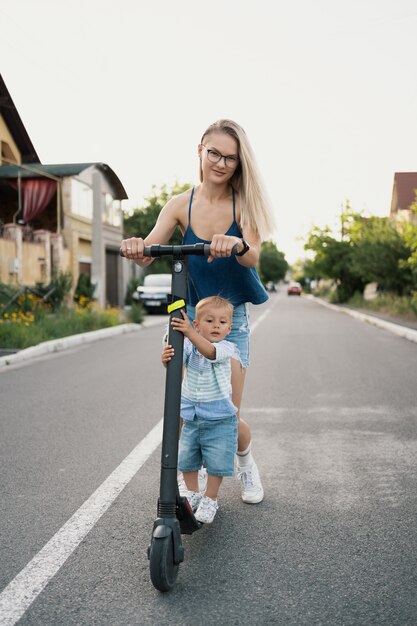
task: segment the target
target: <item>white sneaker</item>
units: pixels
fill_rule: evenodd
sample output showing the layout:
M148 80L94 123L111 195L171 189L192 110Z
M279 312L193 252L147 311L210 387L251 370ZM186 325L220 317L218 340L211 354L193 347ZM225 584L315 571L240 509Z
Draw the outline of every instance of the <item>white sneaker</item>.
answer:
M264 492L256 463L253 463L251 467L247 468L237 468L237 479L241 482L242 496L242 500L246 503L256 504L261 502L264 497Z
M185 494L185 495L194 513L198 508L200 503L203 497L203 494L197 492L189 491Z
M213 500L207 496L203 496L197 509L195 513L195 518L199 521L206 524L212 523L217 511L219 507L217 501L218 500Z

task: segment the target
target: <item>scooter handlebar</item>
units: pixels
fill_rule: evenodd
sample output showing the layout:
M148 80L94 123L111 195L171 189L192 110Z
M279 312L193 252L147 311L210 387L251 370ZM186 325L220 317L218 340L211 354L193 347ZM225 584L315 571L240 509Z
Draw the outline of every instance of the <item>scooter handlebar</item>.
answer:
M144 247L144 256L154 257L184 255L197 255L201 256L210 254L210 244L198 243L197 244L175 245L160 245L158 244Z
M147 257L173 256L192 255L208 256L210 253L210 243L195 243L197 244L173 245L161 245L157 244L149 246L145 246L144 249L143 255ZM232 250L232 256L237 254L239 245L236 243ZM125 256L121 248L120 251L120 256L124 257Z

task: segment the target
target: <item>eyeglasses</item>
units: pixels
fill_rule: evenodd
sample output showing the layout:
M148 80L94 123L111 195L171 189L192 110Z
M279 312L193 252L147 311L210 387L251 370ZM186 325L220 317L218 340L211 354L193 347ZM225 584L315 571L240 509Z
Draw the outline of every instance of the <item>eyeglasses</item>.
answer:
M202 144L202 146L206 149L207 157L210 162L215 164L220 162L223 158L226 167L230 168L234 168L238 165L240 158L236 155L223 156L221 153L214 149L210 149Z

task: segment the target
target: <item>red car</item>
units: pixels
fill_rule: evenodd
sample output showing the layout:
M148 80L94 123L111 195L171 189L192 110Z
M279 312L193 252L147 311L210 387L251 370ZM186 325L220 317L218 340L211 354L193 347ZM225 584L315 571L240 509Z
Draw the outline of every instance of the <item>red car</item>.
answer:
M302 290L301 284L297 282L293 282L289 284L287 291L287 295L296 295L301 296Z

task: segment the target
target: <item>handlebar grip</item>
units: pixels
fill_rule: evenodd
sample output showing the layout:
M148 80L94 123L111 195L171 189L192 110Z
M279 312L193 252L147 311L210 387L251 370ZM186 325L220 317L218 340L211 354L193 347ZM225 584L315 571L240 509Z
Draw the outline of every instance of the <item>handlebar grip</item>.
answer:
M151 251L151 246L147 246L149 247L145 247L144 250L143 255L146 256L152 256ZM119 256L125 258L125 255L121 247L119 250Z
M196 243L198 244L184 245L161 245L157 244L149 246L145 246L143 252L143 256L150 257L156 257L176 254L193 255L203 255L208 256L210 253L210 243ZM239 244L235 244L231 253L232 256L237 254L239 249ZM125 257L122 249L120 248L119 252L120 256Z

